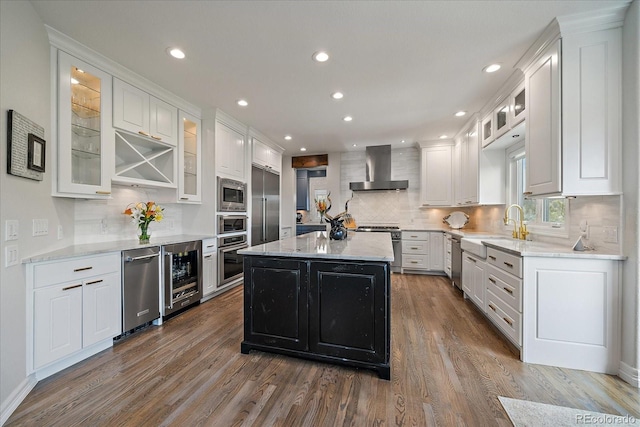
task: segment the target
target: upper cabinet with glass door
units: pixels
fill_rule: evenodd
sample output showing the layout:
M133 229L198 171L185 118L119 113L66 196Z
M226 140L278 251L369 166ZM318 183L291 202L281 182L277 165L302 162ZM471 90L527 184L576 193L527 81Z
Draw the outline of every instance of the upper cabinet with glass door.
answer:
M525 119L526 103L525 104L526 98L525 85L523 81L520 85L513 90L509 98L509 119L510 127L512 128L519 124Z
M110 75L62 51L58 51L58 106L57 182L53 192L54 196L92 198L104 198L110 195L111 186L112 154L107 152L113 148L108 139L111 132L112 88Z
M201 120L182 111L179 111L179 160L178 164L179 174L179 193L178 198L180 202L186 202L201 203L201 183L202 179L201 166Z

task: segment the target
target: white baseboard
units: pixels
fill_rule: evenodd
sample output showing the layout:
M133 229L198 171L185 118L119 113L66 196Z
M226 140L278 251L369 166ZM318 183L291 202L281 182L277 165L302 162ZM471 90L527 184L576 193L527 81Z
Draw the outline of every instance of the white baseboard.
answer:
M638 369L631 366L621 361L620 364L618 375L621 379L633 386L640 389L640 372Z
M18 386L0 406L0 426L5 424L8 419L30 392L36 385L38 381L36 380L34 375L30 375Z

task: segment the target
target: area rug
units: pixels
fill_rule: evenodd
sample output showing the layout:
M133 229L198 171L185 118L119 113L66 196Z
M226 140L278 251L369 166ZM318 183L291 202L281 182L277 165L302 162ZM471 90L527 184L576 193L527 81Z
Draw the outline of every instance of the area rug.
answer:
M617 415L593 412L577 409L557 406L528 401L513 399L500 396L498 398L506 411L514 427L562 427L586 425L593 426L640 426L640 420L629 415Z

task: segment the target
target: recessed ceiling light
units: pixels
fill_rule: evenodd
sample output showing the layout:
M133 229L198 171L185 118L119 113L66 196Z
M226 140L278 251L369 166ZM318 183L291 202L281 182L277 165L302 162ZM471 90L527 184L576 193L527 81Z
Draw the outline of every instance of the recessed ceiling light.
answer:
M285 135L284 138L286 140L290 140L293 138L289 135Z
M70 81L71 81L71 84L79 84L79 81L76 79L72 77Z
M353 144L353 147L357 147L357 144Z
M301 151L303 152L307 150L305 147L301 147L300 150Z
M466 115L466 111L459 111L455 113L456 118L457 117L461 117Z
M331 96L333 99L338 100L343 98L344 97L343 93L339 92L334 92Z
M354 119L350 116L345 116L343 119L343 121L348 122L350 122Z
M237 101L237 105L242 106L240 107L244 107L248 106L248 102L246 100L242 99L241 99Z
M440 135L439 138L442 139L447 139L448 137L449 136L442 134L444 135Z
M323 51L319 51L315 53L314 53L312 58L317 62L325 62L329 59L329 55L325 52Z
M401 140L401 143L404 144L405 142L405 140Z
M484 70L483 71L487 73L492 73L498 71L501 67L501 65L496 63L497 64L491 64L482 69Z
M167 53L173 57L179 59L184 59L186 55L185 54L181 49L169 47L168 49L167 47Z

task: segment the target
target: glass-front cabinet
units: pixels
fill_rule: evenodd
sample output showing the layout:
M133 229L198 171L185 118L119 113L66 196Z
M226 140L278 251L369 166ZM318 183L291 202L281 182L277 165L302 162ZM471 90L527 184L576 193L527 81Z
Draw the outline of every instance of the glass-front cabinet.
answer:
M179 170L179 193L178 198L180 202L201 202L201 120L183 111L179 111L179 160L178 164Z
M55 195L73 197L77 196L97 198L109 196L111 187L109 159L113 156L107 152L109 145L107 141L111 130L112 90L111 76L104 72L62 51L58 51L58 112L57 191L53 191Z

